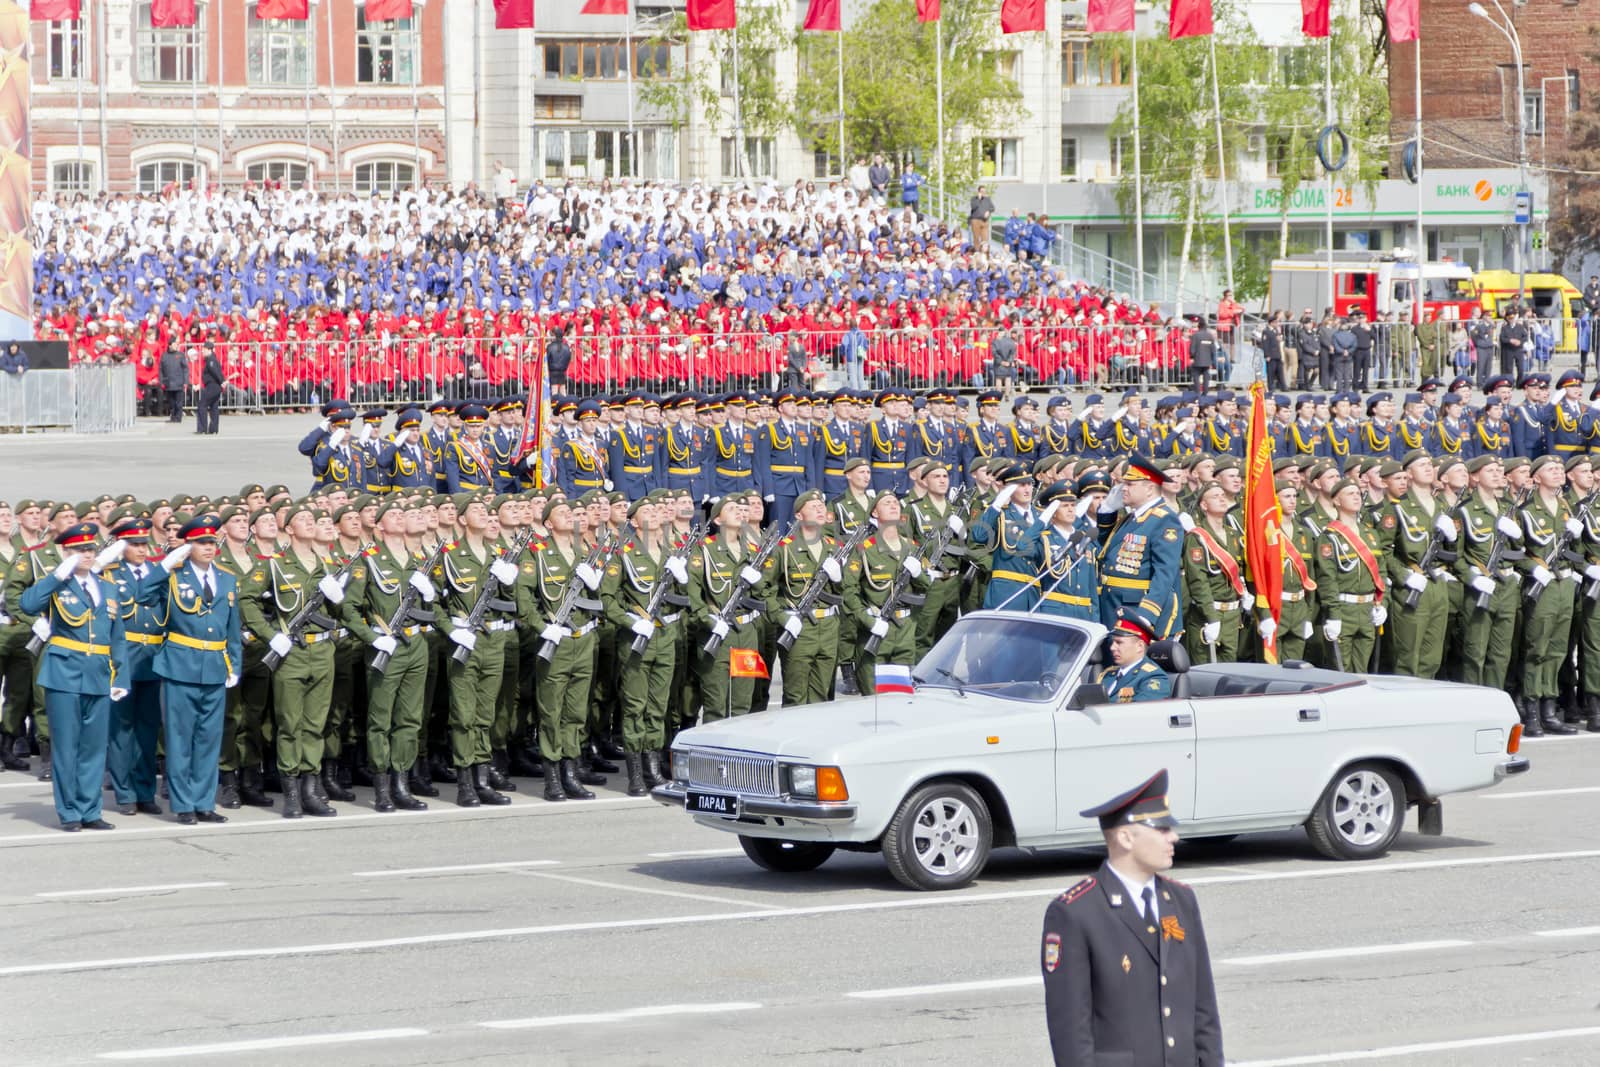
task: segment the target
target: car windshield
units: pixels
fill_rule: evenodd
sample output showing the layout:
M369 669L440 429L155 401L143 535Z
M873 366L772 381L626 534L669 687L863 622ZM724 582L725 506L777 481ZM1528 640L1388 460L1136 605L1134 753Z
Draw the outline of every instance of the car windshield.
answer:
M962 618L919 663L913 673L919 687L983 693L1013 700L1040 701L1052 698L1067 680L1076 680L1073 671L1089 640L1086 632L1078 628L1040 619L977 615Z

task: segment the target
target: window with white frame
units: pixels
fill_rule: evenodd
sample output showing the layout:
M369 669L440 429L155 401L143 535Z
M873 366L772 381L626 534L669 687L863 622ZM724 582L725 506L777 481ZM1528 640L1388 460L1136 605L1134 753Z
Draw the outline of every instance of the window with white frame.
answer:
M162 160L140 164L137 174L137 191L143 194L158 193L169 184L188 185L196 176L196 170L192 161Z
M1541 91L1530 90L1525 92L1523 98L1523 121L1527 132L1535 134L1542 132L1544 121L1544 97Z
M49 78L53 81L77 81L88 77L86 22L82 18L72 21L58 21L48 23Z
M302 87L311 84L315 74L315 37L312 20L261 19L257 15L257 5L251 3L246 28L247 78L253 85Z
M1079 142L1077 137L1063 134L1060 140L1061 150L1060 175L1065 178L1077 178L1079 174Z
M252 163L246 167L246 179L256 183L276 182L290 189L303 188L308 178L308 168L306 163L298 161L275 160Z
M979 177L991 179L1014 179L1020 176L1020 140L1016 138L978 138L973 141L973 149Z
M365 195L376 192L383 196L409 189L416 184L416 169L413 163L383 160L360 164L354 168L354 183L357 194Z
M156 28L151 25L151 3L142 2L137 5L135 21L137 74L140 84L185 83L205 80L204 61L206 42L204 9L197 6L195 26Z
M87 194L93 191L94 164L82 160L59 161L51 165L50 182L52 192L71 195L80 193Z
M744 138L745 151L742 155L738 149L738 139L733 137L722 137L721 142L722 175L729 178L738 177L772 177L774 173L775 142L773 138L751 137Z
M410 86L417 80L417 13L410 19L368 21L363 7L357 7L357 39L356 44L357 82L367 84Z

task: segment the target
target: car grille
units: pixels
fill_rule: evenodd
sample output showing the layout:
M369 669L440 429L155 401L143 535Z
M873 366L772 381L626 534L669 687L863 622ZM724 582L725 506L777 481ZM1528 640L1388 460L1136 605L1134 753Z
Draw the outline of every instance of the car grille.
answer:
M688 779L692 786L764 796L777 796L777 785L776 761L769 757L756 757L692 750L687 758Z

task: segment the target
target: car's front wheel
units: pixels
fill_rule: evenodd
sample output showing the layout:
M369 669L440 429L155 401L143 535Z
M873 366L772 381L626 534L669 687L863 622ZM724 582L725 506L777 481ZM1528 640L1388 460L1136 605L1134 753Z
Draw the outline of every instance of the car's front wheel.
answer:
M1390 769L1371 763L1359 763L1340 772L1325 789L1307 825L1308 836L1318 851L1329 858L1348 860L1373 859L1386 853L1401 830L1407 808L1405 785Z
M821 866L835 851L834 846L816 843L787 841L740 835L739 840L747 856L759 866L767 870L782 873L799 873L813 870Z
M943 890L959 888L971 882L984 869L991 850L993 827L987 804L978 792L960 782L934 782L913 792L904 800L885 833L882 850L893 877L908 887L923 890Z

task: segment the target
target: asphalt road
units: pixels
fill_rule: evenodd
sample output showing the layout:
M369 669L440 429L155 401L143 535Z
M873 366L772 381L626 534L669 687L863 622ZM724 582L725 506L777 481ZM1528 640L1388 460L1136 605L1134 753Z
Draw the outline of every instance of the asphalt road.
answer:
M226 827L181 828L168 818L110 816L116 833L59 834L44 785L21 773L0 773L0 906L5 917L0 992L5 1018L0 1063L55 1064L115 1061L281 1063L302 1051L342 1063L740 1064L761 1062L953 1064L1049 1062L1036 960L1045 903L1099 863L1092 853L1003 854L973 887L944 895L901 890L876 856L840 854L809 875L770 875L747 862L731 836L695 826L682 814L605 790L596 802L547 805L523 789L509 808L466 812L436 800L428 813L379 815L355 802L334 819L293 822L245 808ZM1180 849L1178 876L1198 888L1215 962L1227 1049L1235 1063L1280 1064L1364 1063L1593 1065L1600 1039L1593 887L1600 879L1599 735L1528 742L1532 773L1490 791L1446 800L1446 837L1403 835L1391 857L1364 865L1320 860L1297 832Z

